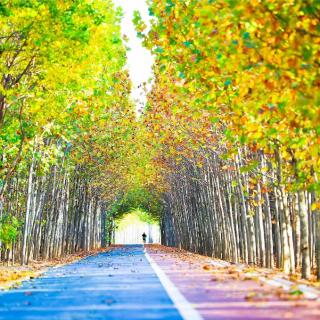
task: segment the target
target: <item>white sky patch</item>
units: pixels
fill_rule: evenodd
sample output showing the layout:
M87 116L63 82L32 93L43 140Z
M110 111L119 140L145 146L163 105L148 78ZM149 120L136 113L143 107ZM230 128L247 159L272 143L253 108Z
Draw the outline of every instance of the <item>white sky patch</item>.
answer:
M148 24L150 18L148 14L148 7L145 0L113 0L116 6L122 7L124 14L121 25L122 33L129 38L127 45L130 49L127 53L127 63L131 79L133 83L132 97L135 101L137 105L137 111L145 106L146 98L143 89L140 85L152 78L152 70L153 58L150 52L146 49L142 47L141 39L138 38L132 21L134 11L138 9L144 21Z

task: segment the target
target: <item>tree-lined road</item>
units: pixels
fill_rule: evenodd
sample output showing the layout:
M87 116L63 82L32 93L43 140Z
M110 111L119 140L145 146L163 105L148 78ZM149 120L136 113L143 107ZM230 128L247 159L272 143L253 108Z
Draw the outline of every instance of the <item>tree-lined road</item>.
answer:
M110 320L129 319L166 319L177 320L182 319L145 256L142 245L114 248L110 252L98 254L59 268L52 268L40 278L26 282L19 288L11 291L0 293L0 319L7 320L30 319L106 319Z
M75 319L100 319L117 320L121 319L138 320L149 319L184 320L279 320L283 319L300 320L320 320L320 300L308 300L303 297L296 297L285 291L257 280L258 276L250 277L245 268L237 272L237 266L182 250L156 245L146 245L146 251L142 245L127 245L112 248L107 252L88 257L71 264L49 270L40 278L24 282L21 287L7 292L0 293L0 320ZM258 268L255 272L262 272Z

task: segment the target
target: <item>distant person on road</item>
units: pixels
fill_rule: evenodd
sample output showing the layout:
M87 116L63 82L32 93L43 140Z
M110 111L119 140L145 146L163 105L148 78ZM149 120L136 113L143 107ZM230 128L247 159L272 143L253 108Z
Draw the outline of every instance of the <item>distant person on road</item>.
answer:
M146 240L147 236L145 232L142 234L142 237L143 243L146 243Z

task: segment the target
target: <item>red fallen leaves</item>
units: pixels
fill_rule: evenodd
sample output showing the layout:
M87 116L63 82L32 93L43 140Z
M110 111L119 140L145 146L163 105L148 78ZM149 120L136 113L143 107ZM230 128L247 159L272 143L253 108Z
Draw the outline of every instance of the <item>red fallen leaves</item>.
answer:
M110 306L111 305L117 302L113 299L111 298L109 299L104 300L101 302L105 303Z

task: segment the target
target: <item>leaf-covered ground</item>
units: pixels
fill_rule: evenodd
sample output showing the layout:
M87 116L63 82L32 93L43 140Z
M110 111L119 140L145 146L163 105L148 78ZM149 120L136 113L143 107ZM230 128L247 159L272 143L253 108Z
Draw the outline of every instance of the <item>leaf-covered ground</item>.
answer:
M156 245L148 245L147 250L150 255L182 293L199 311L204 318L217 320L244 319L320 319L320 292L316 289L302 286L297 282L293 283L287 290L283 289L289 281L285 280L280 273L271 273L264 269L254 268L239 264L233 265L226 262L191 253L183 250Z
M108 248L104 249L94 250L87 252L83 251L75 254L70 254L64 257L58 258L52 260L36 261L31 261L28 266L13 265L13 266L0 265L0 290L7 289L12 287L16 287L20 285L22 281L35 278L43 273L47 268L60 266L71 263L88 256L97 254L101 252L105 252L111 250Z

